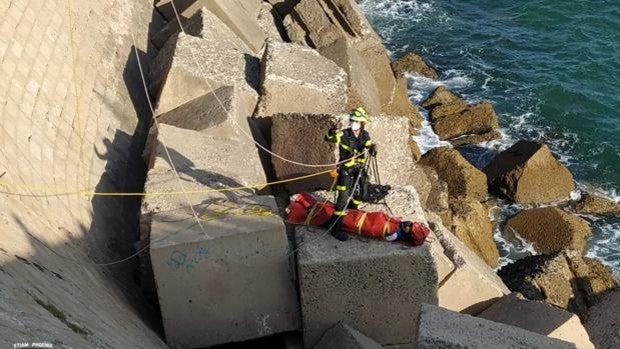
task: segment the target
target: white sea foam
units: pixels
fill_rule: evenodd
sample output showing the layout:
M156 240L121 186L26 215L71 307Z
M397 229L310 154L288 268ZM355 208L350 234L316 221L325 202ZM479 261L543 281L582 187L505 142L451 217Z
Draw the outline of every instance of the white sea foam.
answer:
M408 78L409 92L410 97L414 103L418 104L424 100L435 89L440 86L445 86L452 90L459 90L470 86L473 84L473 80L462 71L453 69L444 71L438 80L433 80L417 74L406 74L407 78Z

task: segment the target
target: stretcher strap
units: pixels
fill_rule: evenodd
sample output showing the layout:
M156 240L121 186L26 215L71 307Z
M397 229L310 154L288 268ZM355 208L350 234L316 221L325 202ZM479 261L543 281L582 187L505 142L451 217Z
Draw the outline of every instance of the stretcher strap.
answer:
M390 232L389 231L390 226L391 218L388 218L385 223L384 225L383 232L383 237L385 240L386 235Z
M315 203L312 207L308 213L307 217L306 215L306 221L305 219L304 225L309 226L312 218L313 218L315 211L318 205L318 203Z
M367 216L367 214L365 211L360 218L358 220L356 224L357 230L358 235L361 235L361 231L364 223Z

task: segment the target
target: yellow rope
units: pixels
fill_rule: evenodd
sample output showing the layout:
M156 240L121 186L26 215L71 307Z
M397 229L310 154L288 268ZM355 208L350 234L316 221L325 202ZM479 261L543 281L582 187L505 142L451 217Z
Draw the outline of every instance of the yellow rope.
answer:
M83 150L84 136L82 126L80 111L80 98L77 77L77 72L75 40L74 36L73 25L74 24L71 10L72 6L71 0L67 0L68 29L69 35L69 43L71 57L72 75L72 82L75 100L75 106L77 129L77 135L79 138L79 153L78 176L78 189L80 186L80 180L84 181L82 190L88 189L87 178L85 174L85 168L83 164Z
M155 192L100 192L84 190L70 192L70 191L51 194L41 194L41 196L56 196L61 195L65 196L74 195L101 196L172 196L188 194L198 194L220 192L233 191L247 189L253 189L296 181L314 177L329 173L332 170L326 170L320 172L288 179L256 184L245 186L232 187L217 189L207 189L183 191ZM11 188L11 184L6 182L0 181L0 187ZM12 192L0 192L0 193L10 195L28 195ZM24 188L30 189L31 187L24 185Z

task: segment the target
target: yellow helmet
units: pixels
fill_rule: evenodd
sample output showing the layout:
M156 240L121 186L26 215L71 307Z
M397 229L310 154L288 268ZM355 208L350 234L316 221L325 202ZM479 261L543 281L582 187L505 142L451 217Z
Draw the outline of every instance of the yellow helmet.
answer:
M358 107L358 108L353 109L350 114L350 121L367 122L368 122L368 116L366 112L362 107Z

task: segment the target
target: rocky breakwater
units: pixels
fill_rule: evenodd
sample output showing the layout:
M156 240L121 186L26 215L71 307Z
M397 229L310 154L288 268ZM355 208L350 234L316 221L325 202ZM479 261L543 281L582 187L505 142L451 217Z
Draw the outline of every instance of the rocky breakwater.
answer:
M437 334L427 331L435 320L421 316L422 303L437 305L455 312L478 315L511 292L492 268L497 266L498 253L492 241L491 224L484 203L488 196L488 175L472 166L454 149L440 148L422 156L411 138L422 121L418 109L407 98L406 73L422 72L433 78L438 74L414 55L392 63L378 35L373 31L354 0L252 0L186 1L180 8L183 33L168 8L169 1L161 0L156 5L170 22L155 38L161 50L151 68L150 92L157 102L156 119L144 155L149 167L141 220L142 247L149 246L142 255L143 279L155 284L168 344L196 348L292 332L302 336L306 348L343 342L410 347L421 340L431 344ZM434 231L424 246L407 248L383 241L352 240L340 243L322 229L286 224L282 215L292 193L329 189L334 179L325 175L296 180L334 167L313 165L336 163L337 149L322 140L326 130L339 120L346 119L349 108L364 106L371 116L367 128L378 147L379 178L393 187L383 204L365 204L364 210L391 210L396 216L430 225ZM455 145L474 143L497 137L497 120L490 104L470 105L438 89L425 107L432 108L435 128ZM512 331L533 343L556 343L529 331ZM509 325L486 323L489 332ZM281 187L267 184L273 180L291 180ZM449 312L440 317L457 321L460 315Z
M488 209L499 198L518 205L522 210L505 222L497 222L505 235L532 241L539 256L529 257L504 267L498 272L510 290L524 294L518 296L541 303L528 303L528 312L522 313L519 309L526 304L505 298L489 308L487 318L574 343L578 348L593 348L583 325L569 314L575 313L584 321L588 315L588 308L598 303L603 296L617 289L617 282L609 268L598 261L583 256L588 236L593 235L586 219L570 213L609 215L617 213L617 204L602 197L586 194L577 203L570 200L575 185L572 175L556 158L545 144L523 140L497 155L485 168L477 169L460 154L459 147L484 142L501 137L495 112L489 103L469 104L441 85L420 105L428 111L428 119L440 139L449 141L455 148L442 147L433 149L422 155L419 164L431 169L438 182L430 174L418 184L421 194L439 190L444 196L426 194L436 199L427 208L438 215L437 220L451 229L468 248L492 266L497 267L498 253L493 238L493 226ZM408 72L434 79L436 73L417 56L408 53L401 60L400 71L408 67ZM547 317L548 323L535 324L538 317ZM562 307L569 312L557 312L554 307ZM605 323L607 315L596 315ZM519 321L511 312L521 313Z

